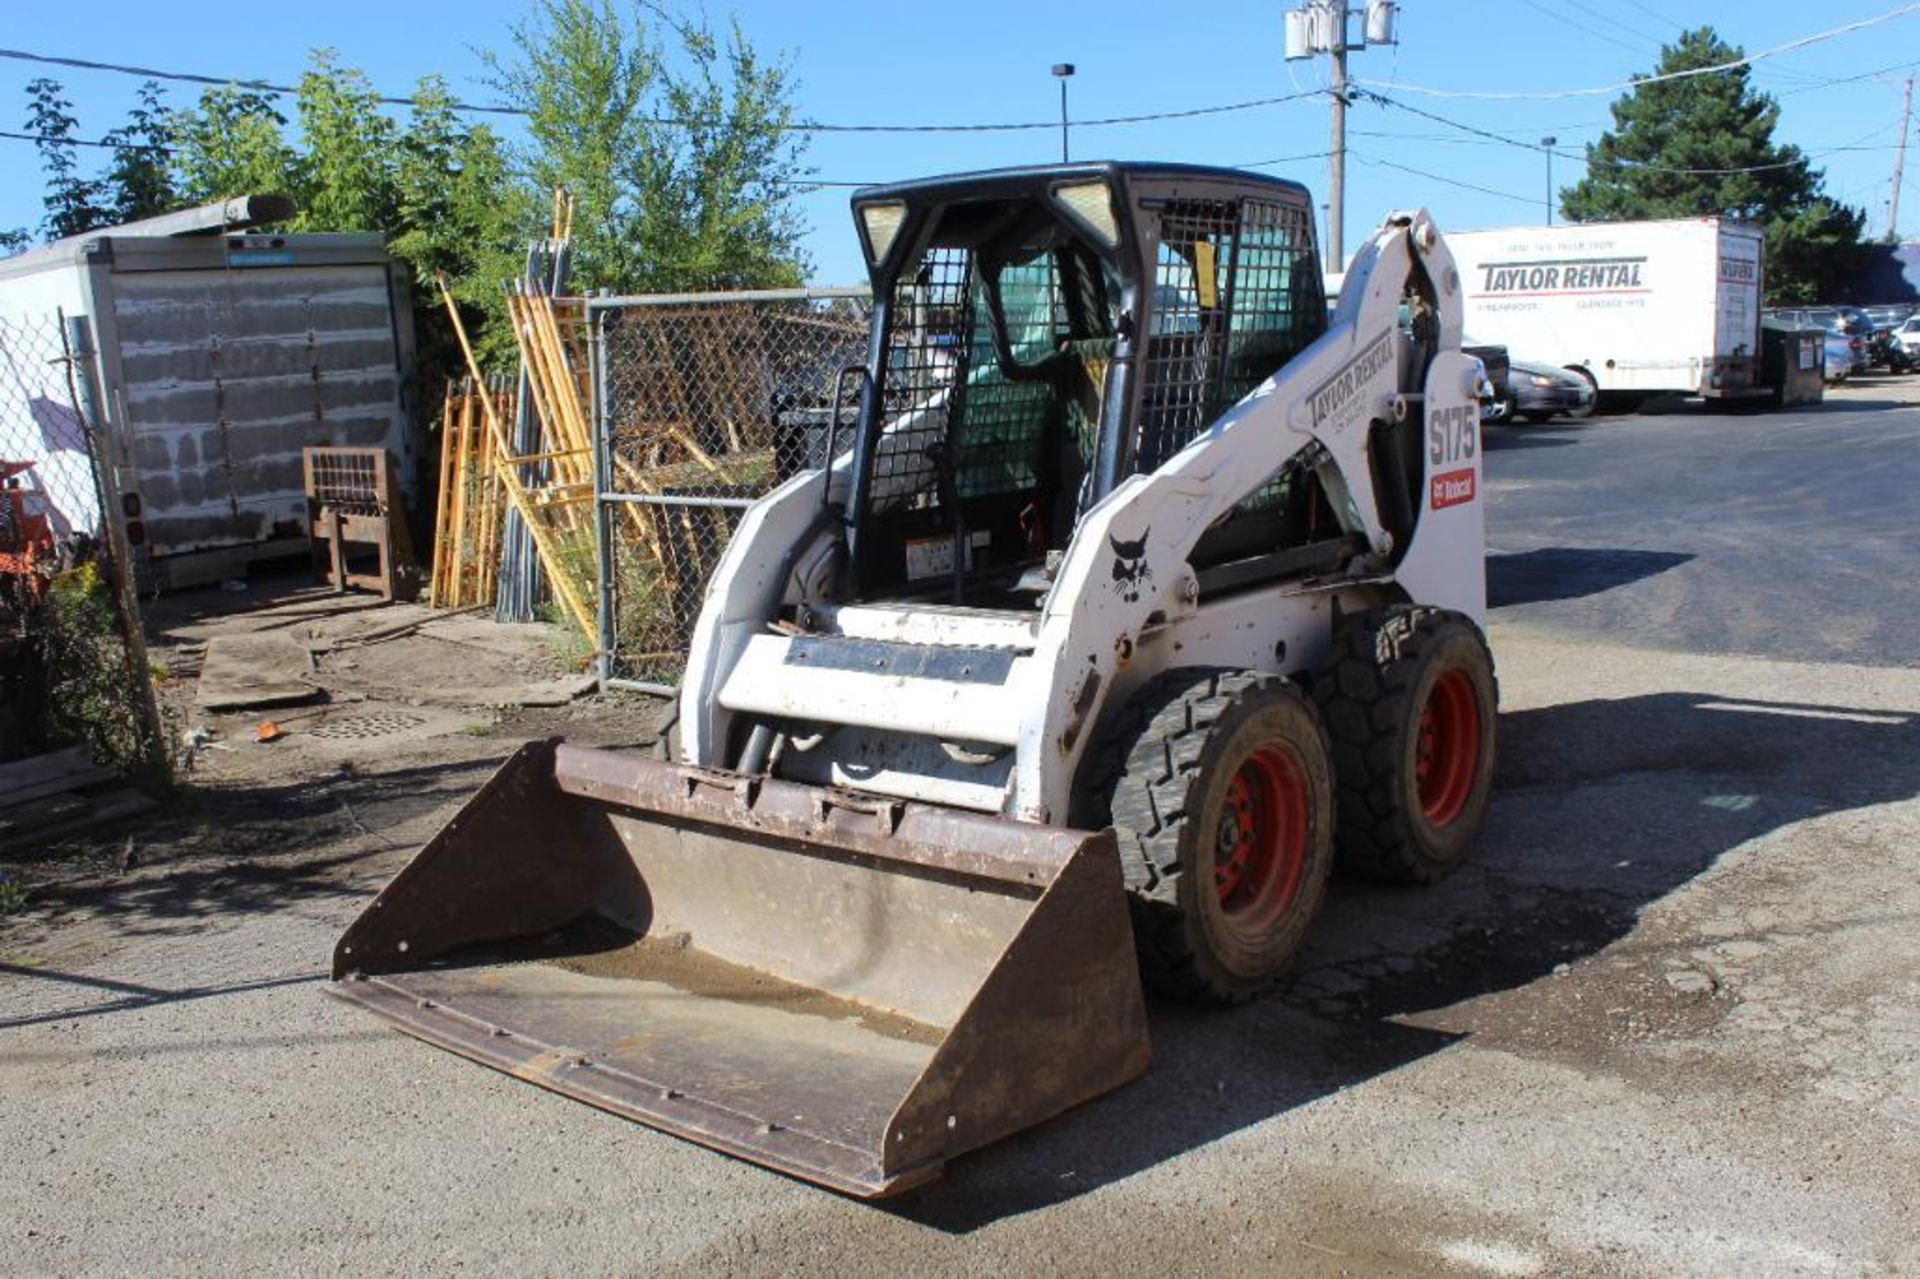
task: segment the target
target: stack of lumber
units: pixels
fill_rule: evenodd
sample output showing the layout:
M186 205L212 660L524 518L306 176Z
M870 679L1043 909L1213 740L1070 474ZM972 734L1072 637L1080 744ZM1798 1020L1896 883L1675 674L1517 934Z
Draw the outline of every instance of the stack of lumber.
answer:
M530 536L545 586L590 644L602 645L595 604L601 587L586 300L562 293L570 251L572 199L556 190L551 237L533 257L554 265L506 284L506 308L520 363L511 387L489 380L479 367L447 281L439 280L442 299L466 360L468 377L443 408L440 505L430 603L446 609L493 603L517 614L514 584L524 580L520 531ZM690 327L639 310L636 357L648 374L624 393L622 437L610 451L608 481L615 490L644 497L753 496L767 489L773 469L763 386L737 372L739 353L754 346L754 309L728 307ZM616 594L622 614L684 613L697 598L732 530L727 513L668 501L615 504L610 520Z
M490 448L492 471L507 504L531 534L541 563L555 595L589 642L598 638L592 605L595 566L591 504L593 500L591 448L572 438L567 425L542 416L542 445L532 453L518 453L511 446L504 407L488 395L477 398ZM451 293L443 277L440 281L441 296L475 382L485 384ZM516 326L516 338L525 346L531 339Z
M0 855L24 852L88 829L151 810L156 805L148 796L118 783L117 776L93 763L85 746L75 746L0 766Z
M501 417L512 418L514 390L499 378L478 382L469 377L448 390L441 417L442 445L433 567L428 599L432 607L456 609L495 603L506 500L498 472L494 438L487 429L481 401L486 398Z

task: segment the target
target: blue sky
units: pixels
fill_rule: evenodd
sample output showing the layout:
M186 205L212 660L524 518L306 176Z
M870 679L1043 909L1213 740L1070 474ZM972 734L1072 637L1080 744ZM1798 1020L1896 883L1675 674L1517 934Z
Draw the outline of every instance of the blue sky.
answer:
M1056 121L1059 91L1050 64L1073 62L1069 110L1078 119L1183 110L1290 94L1324 85L1325 60L1290 65L1281 58L1281 0L1218 0L1189 9L1167 3L977 0L967 6L818 0L743 0L707 6L716 21L733 11L760 49L787 51L795 66L801 115L823 123L937 124ZM294 81L311 46L333 45L387 94L405 94L420 74L439 70L464 97L486 99L477 49L502 47L526 0L366 0L194 10L136 0L96 0L82 9L10 3L0 46L205 74ZM1717 3L1671 0L1405 0L1398 44L1352 55L1355 79L1466 93L1550 93L1615 84L1654 65L1659 43L1705 21L1751 53L1906 6L1891 0ZM1873 233L1884 231L1903 76L1920 67L1920 11L1760 62L1755 81L1782 102L1781 137L1818 156L1832 193L1866 210ZM1538 148L1504 145L1401 110L1364 104L1349 111L1348 250L1390 208L1426 204L1446 230L1542 222L1548 161ZM1150 158L1249 166L1301 180L1325 201L1328 109L1319 97L1247 110L1151 123L1073 129L1074 158ZM1058 158L1060 135L1052 129L967 134L816 134L807 158L821 180L858 183ZM1608 95L1489 99L1382 89L1408 104L1475 128L1530 142L1550 134L1572 156L1609 124ZM86 138L118 125L139 82L133 77L0 60L0 127L24 127L26 82L47 73L65 82ZM841 284L861 277L843 189L801 196L816 281ZM32 145L0 139L0 226L38 224L41 182ZM1920 235L1920 137L1915 137L1900 210L1904 235ZM1570 179L1579 162L1555 159L1555 183ZM198 90L174 84L167 100L188 103Z

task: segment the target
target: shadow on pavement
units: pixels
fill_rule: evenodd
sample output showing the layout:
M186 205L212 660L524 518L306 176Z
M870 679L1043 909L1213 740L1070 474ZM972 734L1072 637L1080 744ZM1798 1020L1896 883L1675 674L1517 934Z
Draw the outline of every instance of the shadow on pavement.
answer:
M112 917L118 935L133 937L191 932L242 915L279 913L309 900L344 896L376 887L414 850L389 839L382 833L445 804L470 797L500 761L487 759L419 766L380 772L353 770L271 786L231 787L187 792L140 832L136 851L141 859L128 873L84 876L34 887L34 905Z
M1505 424L1485 429L1482 434L1485 450L1489 452L1570 446L1579 443L1579 432L1587 428L1582 424L1556 424L1518 426Z
M1476 858L1449 880L1426 890L1337 884L1287 995L1234 1011L1151 1006L1154 1061L1143 1080L953 1165L944 1179L881 1206L885 1210L954 1234L1081 1195L1439 1051L1465 1036L1403 1024L1389 1019L1523 987L1626 936L1647 907L1681 888L1732 848L1814 816L1914 797L1920 790L1920 726L1912 717L1681 694L1662 694L1527 710L1502 716L1498 792Z
M1629 584L1669 570L1694 559L1692 554L1612 548L1550 547L1523 552L1487 556L1487 607L1496 608L1541 602L1581 598Z
M120 998L103 1003L90 1003L80 1007L16 1017L0 1017L0 1030L75 1020L98 1015L173 1003L323 981L329 974L318 970L304 974L219 985L172 989L98 979L41 967L28 967L0 961L0 974L36 980L67 984L119 994Z

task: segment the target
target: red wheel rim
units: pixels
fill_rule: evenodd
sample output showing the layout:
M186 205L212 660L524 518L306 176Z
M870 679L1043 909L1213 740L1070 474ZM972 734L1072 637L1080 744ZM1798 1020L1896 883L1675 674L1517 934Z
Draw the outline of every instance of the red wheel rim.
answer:
M1259 749L1238 768L1228 785L1219 818L1214 857L1214 878L1220 904L1229 925L1252 934L1267 933L1293 903L1304 877L1308 846L1308 789L1298 758L1286 747L1271 745Z
M1455 669L1443 672L1433 684L1419 715L1415 762L1415 772L1419 799L1427 822L1444 828L1459 818L1471 796L1478 775L1481 740L1481 719L1474 686L1466 671Z

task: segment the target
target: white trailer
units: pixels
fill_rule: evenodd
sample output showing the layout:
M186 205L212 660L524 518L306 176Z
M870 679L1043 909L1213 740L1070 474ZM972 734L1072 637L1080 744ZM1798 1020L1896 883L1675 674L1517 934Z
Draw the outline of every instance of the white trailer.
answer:
M1448 235L1462 277L1465 327L1477 341L1503 343L1515 357L1557 364L1581 373L1602 393L1630 396L1666 393L1732 398L1766 393L1759 370L1763 233L1759 227L1732 219L1709 218L1524 227Z
M392 455L403 489L417 489L416 432L410 399L415 350L407 282L377 234L259 234L245 228L291 215L289 200L251 196L79 236L0 262L0 320L21 331L57 333L61 317L86 317L97 352L106 445L121 519L141 577L154 586L181 586L239 575L252 560L300 552L307 546L302 448L311 445L382 447ZM101 531L84 440L78 431L42 432L42 455L26 458L47 481L55 526L64 531ZM64 404L64 371L50 396Z

